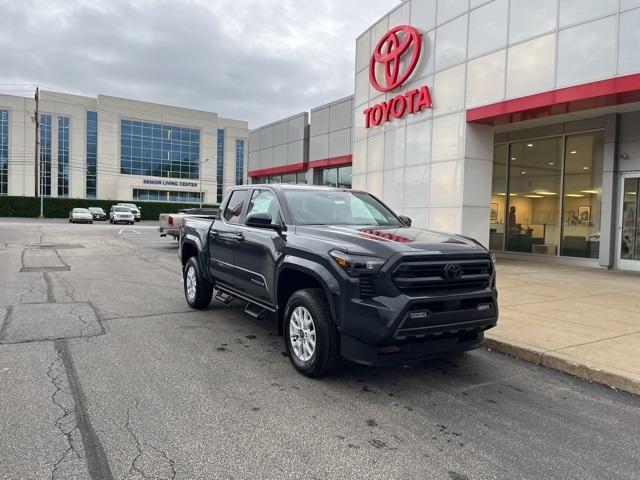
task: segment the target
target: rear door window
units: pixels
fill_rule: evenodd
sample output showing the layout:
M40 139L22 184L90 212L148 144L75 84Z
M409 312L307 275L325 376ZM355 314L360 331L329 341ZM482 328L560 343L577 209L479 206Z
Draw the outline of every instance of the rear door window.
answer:
M248 190L236 190L233 191L225 209L223 216L227 222L236 224L240 223L240 220L245 203L247 199L248 194Z

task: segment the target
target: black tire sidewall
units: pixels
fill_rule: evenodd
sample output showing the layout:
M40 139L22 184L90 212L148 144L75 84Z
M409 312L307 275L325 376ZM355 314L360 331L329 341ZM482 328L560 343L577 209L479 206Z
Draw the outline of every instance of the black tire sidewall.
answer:
M213 287L204 277L201 270L196 257L191 257L186 263L183 272L183 288L186 300L190 307L196 309L202 309L207 307L212 299ZM195 270L196 284L196 293L194 299L190 300L187 293L187 273L191 267Z
M290 298L286 306L283 329L286 349L291 362L296 369L305 375L313 377L319 377L331 372L332 368L327 368L328 361L327 357L335 353L327 351L330 347L336 348L336 343L331 341L330 336L336 335L335 327L329 313L328 307L323 297L324 293L318 290L307 289L295 292ZM292 314L297 307L303 307L307 309L312 317L316 334L316 345L313 355L307 362L298 358L293 349L289 332L291 318Z

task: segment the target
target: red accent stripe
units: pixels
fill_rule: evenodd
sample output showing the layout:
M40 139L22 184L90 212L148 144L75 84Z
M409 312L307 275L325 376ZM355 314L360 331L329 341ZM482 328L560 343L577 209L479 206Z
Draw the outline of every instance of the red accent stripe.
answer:
M538 118L636 102L640 102L640 74L631 75L583 84L510 100L467 110L466 115L467 122L480 123L490 125L501 125Z
M323 168L339 166L347 165L352 164L352 155L342 155L344 156L331 157L329 158L316 160L309 162L309 168Z
M298 172L307 170L307 163L299 163L297 164L274 167L258 170L249 171L247 176L252 177L265 176L281 174Z

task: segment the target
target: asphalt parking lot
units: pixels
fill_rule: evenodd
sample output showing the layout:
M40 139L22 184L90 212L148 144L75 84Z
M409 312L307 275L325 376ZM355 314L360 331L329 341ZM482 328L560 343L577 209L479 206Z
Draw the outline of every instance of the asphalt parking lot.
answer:
M5 479L258 479L605 479L637 479L640 466L640 398L492 352L477 351L418 366L375 369L346 364L338 376L314 381L296 373L285 356L282 339L272 333L269 322L244 315L241 305L212 303L207 311L191 311L184 301L176 241L158 237L156 225L115 226L104 223L69 225L66 221L0 220L0 475Z

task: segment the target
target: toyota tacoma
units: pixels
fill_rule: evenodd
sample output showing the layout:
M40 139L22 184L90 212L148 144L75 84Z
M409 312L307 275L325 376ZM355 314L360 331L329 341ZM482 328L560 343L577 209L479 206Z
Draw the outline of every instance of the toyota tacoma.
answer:
M410 219L396 214L373 195L361 191L315 186L269 184L237 186L228 190L218 216L210 218L186 218L181 228L179 256L183 267L183 283L186 300L193 309L205 309L213 297L226 303L236 299L244 301L246 313L257 318L272 318L277 331L284 336L287 353L294 367L303 374L313 377L327 375L337 368L341 358L367 365L387 365L412 362L479 348L484 331L496 325L498 312L494 259L488 250L475 240L462 236L412 228Z

